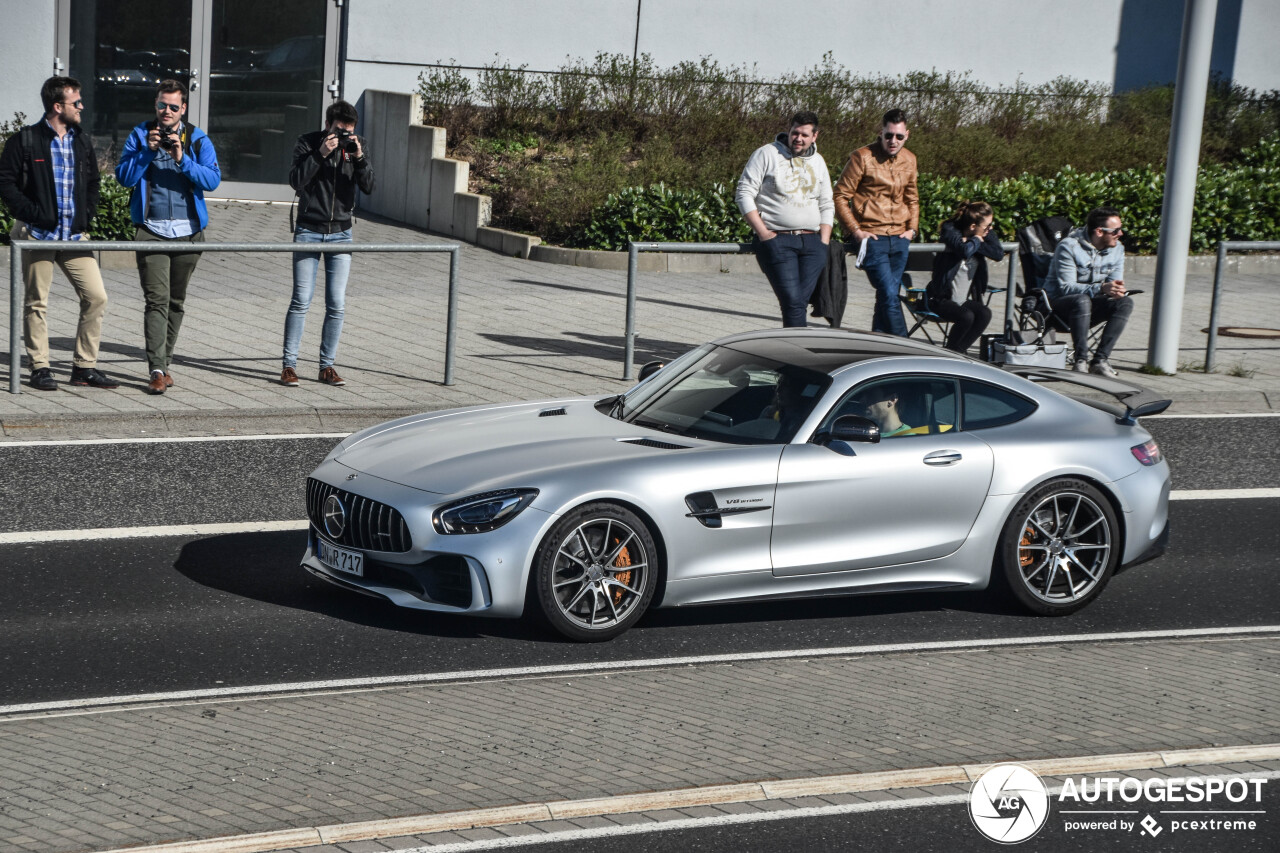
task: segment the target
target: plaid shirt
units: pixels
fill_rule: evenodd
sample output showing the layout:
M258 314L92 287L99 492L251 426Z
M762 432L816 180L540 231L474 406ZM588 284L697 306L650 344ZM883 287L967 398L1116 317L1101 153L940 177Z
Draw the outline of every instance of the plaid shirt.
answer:
M77 130L69 127L63 137L59 138L55 132L51 145L51 153L59 219L58 226L55 230L46 230L33 227L29 227L30 237L39 240L73 240L83 239L84 234L72 234L71 227L75 211L74 202L74 176L75 172L74 141Z

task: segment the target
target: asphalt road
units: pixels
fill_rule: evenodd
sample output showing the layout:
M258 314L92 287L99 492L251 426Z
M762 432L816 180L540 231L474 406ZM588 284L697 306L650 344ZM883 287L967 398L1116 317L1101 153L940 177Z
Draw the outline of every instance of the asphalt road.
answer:
M1272 624L1280 610L1274 572L1280 547L1279 500L1177 501L1171 505L1172 541L1166 557L1117 575L1101 599L1071 618L1046 619L1027 616L1008 603L977 593L890 595L655 611L621 639L602 645L569 644L526 622L445 616L408 611L332 588L297 568L305 536L300 532L0 545L6 594L0 600L0 705L140 693L481 668L853 645L1072 633ZM6 466L7 530L33 530L302 518L301 482L334 442L331 438L228 442L35 446L0 448ZM1260 453L1275 453L1275 419L1152 421L1152 427L1175 464L1176 489L1280 486L1280 464ZM22 489L33 490L37 499L19 501Z
M884 853L915 853L919 851L943 851L987 853L1002 846L981 835L973 826L965 803L949 803L820 817L795 812L781 819L546 844L523 848L531 851L554 850L558 853L636 853L659 850L695 853L775 853L779 851L880 851ZM1280 807L1280 780L1271 779L1262 787L1262 802L1232 807L1263 810L1266 815L1212 815L1178 816L1179 820L1252 819L1258 821L1255 830L1179 830L1169 828L1174 816L1160 815L1154 805L1126 818L1133 821L1155 811L1162 824L1157 837L1142 836L1140 826L1126 832L1115 829L1066 829L1066 822L1076 816L1060 815L1056 797L1052 797L1049 814L1039 833L1013 847L1033 853L1069 853L1103 851L1159 850L1186 853L1197 851L1271 852L1280 849L1280 822L1274 817Z

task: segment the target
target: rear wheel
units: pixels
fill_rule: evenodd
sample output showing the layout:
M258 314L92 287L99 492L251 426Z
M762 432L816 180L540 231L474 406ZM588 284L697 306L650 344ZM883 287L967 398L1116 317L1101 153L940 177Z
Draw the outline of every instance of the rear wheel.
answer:
M633 513L612 503L587 504L567 514L544 539L535 558L534 581L542 614L556 631L573 640L587 642L608 640L622 633L640 619L653 597L657 581L656 547L648 527Z
M1064 479L1048 483L1032 491L1018 504L1003 531L996 562L1012 594L1025 609L1041 615L1065 615L1079 610L1099 595L1113 572L1121 552L1118 523L1112 505L1097 488L1082 480Z

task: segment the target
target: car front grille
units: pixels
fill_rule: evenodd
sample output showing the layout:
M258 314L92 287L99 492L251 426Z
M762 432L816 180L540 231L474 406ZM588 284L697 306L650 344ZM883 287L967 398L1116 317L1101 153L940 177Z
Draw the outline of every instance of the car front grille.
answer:
M391 552L405 552L411 549L411 537L406 523L400 513L392 507L348 492L312 478L307 479L307 504L309 520L315 528L337 544L364 550ZM331 495L337 497L345 511L345 524L340 536L335 537L325 525L325 503Z

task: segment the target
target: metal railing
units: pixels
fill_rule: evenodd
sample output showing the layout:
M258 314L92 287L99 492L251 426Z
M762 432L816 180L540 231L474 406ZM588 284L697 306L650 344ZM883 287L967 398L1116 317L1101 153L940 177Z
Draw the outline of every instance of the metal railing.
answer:
M1268 241L1220 241L1218 247L1215 268L1204 369L1206 373L1213 371L1217 341L1217 326L1220 303L1222 270L1226 261L1226 255L1230 251L1267 250L1275 251L1280 249L1280 242Z
M276 243L202 243L150 241L77 241L15 240L11 244L10 269L10 394L20 394L21 363L20 344L22 337L23 296L25 287L22 271L22 256L24 251L138 251L176 254L216 252L238 252L346 254L360 252L385 253L450 253L444 385L453 385L456 342L457 290L460 244Z
M631 380L634 355L636 295L636 281L638 273L638 252L657 252L707 254L754 254L754 243L700 243L630 242L628 246L628 255L624 363L623 380ZM1019 245L1015 242L1005 242L1000 244L1008 256L1007 286L1005 293L1005 324L1014 319L1014 299ZM939 243L923 243L909 245L909 253L936 253L944 250L946 245ZM850 252L849 244L845 244L846 253Z

